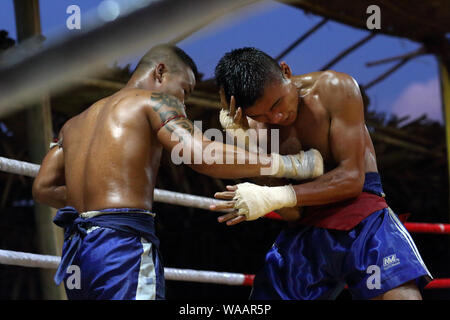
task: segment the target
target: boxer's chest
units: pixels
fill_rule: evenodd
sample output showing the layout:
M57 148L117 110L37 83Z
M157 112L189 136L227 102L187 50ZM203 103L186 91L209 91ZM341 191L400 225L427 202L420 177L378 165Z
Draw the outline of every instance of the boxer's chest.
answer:
M306 150L313 148L318 150L326 161L332 159L329 159L331 155L329 143L330 119L328 113L321 103L318 97L312 95L304 98L304 103L307 104L300 109L296 122L292 126L280 128L280 154L290 154L299 152L301 149Z

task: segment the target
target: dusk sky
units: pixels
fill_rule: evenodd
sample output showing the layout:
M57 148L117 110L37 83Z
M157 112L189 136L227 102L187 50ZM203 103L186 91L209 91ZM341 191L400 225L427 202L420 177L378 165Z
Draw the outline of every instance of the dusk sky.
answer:
M178 44L183 49L196 61L200 71L205 74L205 79L212 77L215 66L223 54L235 48L250 46L256 47L275 57L306 31L320 21L323 17L312 15L307 15L301 10L273 1L261 1L261 2L229 15L206 27ZM400 116L410 115L412 119L426 113L430 119L442 121L442 112L437 61L433 55L423 55L409 62L384 81L370 88L367 92L371 100L370 108L377 111L396 114ZM330 21L313 35L288 54L283 60L289 64L296 75L318 70L346 48L366 36L369 32ZM418 48L420 44L401 38L381 35L377 36L333 66L333 70L347 73L354 77L360 84L366 84L392 66L396 62L367 68L365 63L410 52ZM67 7L74 4L81 8L81 29L89 14L97 15L98 7L103 1L85 0L40 0L41 21L43 34L50 40L65 36L70 36L73 31L66 29ZM0 4L0 30L7 30L11 38L16 39L13 0L2 0ZM137 60L144 52L137 52L133 55L122 59L118 62L121 66L130 63L133 67Z

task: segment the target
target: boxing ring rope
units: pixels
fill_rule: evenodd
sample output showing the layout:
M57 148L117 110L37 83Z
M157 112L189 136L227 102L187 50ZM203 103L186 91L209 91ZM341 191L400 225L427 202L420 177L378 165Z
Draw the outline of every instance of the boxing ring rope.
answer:
M209 206L212 204L219 204L225 201L205 197L186 194L155 188L154 193L154 201L171 204L189 207L192 207L209 210ZM0 157L0 171L31 177L36 177L41 165L16 160L3 157Z
M408 231L415 233L423 233L442 234L450 234L450 224L434 223L420 223L406 222L404 224Z
M196 282L218 284L240 286L252 286L254 275L235 273L197 270L188 269L167 268L164 268L164 276L166 280ZM0 264L27 267L53 269L57 269L60 261L60 257L56 256L36 254L5 250L0 250Z
M198 208L208 210L210 205L223 203L224 201L211 198L181 193L155 188L154 193L154 201L163 203ZM36 164L20 161L3 157L0 157L0 171L32 177L36 177L40 166ZM429 223L406 223L404 224L408 231L418 233L450 234L450 224L445 224L439 223L435 224ZM276 212L270 212L264 217L277 220L283 220Z
M234 286L252 286L255 275L249 274L197 270L172 268L164 267L164 278L167 280L191 282L218 284ZM0 249L0 264L28 267L53 269L57 269L61 257L55 256L27 253ZM450 288L450 279L443 278L441 279L435 279L424 288L428 289L446 289Z
M422 223L408 222L403 223L405 227L409 232L416 233L442 234L450 234L450 224L434 223ZM265 215L265 219L266 218L277 220L283 220L281 216L274 212L269 213Z
M164 269L166 280L197 282L239 286L251 286L255 275L247 274L186 269L168 268ZM57 269L61 257L55 256L27 253L0 249L0 264L28 267ZM209 205L219 203L224 201L211 198L191 195L159 189L155 189L154 194L154 200L158 202L204 209L209 209ZM39 165L7 158L0 157L0 171L32 177L36 176L39 170ZM412 223L405 223L405 227L412 232L417 232L441 234L450 234L450 224ZM437 289L450 288L450 279L435 279L426 286L426 289ZM282 220L282 218L274 212L266 214L266 218Z

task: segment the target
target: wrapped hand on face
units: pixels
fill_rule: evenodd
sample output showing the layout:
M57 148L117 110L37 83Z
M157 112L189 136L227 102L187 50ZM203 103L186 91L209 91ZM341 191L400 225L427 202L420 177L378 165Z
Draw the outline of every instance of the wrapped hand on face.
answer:
M315 149L311 149L307 151L301 151L300 153L293 155L287 155L283 156L276 153L271 153L272 161L271 171L269 175L276 177L280 177L301 180L315 178L323 174L323 159L319 151ZM234 113L234 99L232 96L230 106L230 110L222 109L219 115L219 120L222 126L226 130L232 130L232 135L236 136L238 141L245 141L245 149L248 149L248 132L246 128L241 125L242 121L236 121L237 114ZM239 108L240 112L238 119L240 120L242 115L242 109Z

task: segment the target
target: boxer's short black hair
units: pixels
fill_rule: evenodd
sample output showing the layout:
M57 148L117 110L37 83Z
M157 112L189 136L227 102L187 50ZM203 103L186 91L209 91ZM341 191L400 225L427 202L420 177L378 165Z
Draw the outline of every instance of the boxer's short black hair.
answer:
M237 105L243 109L253 105L264 93L265 86L270 82L276 80L281 80L283 76L281 69L277 62L270 56L258 49L251 47L246 47L233 50L225 54L220 60L215 69L215 77L217 86L224 89L225 96L228 103L233 95Z
M164 62L167 66L170 72L176 72L180 71L180 63L181 63L189 67L193 72L196 80L199 78L198 69L195 63L191 57L184 51L178 47L174 45L168 44L162 44L154 47L149 50L141 59L138 63L134 72L148 68L153 67L156 63Z

